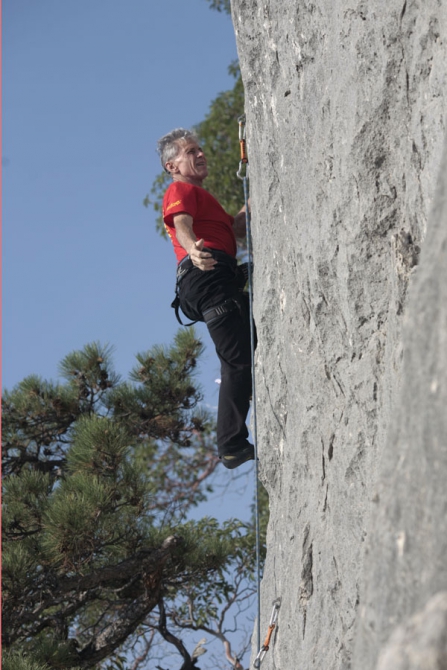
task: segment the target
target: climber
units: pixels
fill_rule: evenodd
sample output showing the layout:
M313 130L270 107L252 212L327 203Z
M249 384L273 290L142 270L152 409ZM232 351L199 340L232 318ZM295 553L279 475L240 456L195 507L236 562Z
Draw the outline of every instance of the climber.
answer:
M234 218L226 213L218 201L201 186L208 173L206 158L193 132L179 128L162 137L158 142L158 150L163 168L173 179L163 198L163 219L178 261L175 307L178 318L178 305L189 319L206 323L221 364L221 381L219 395L217 426L217 444L219 457L226 468L233 469L254 458L254 446L249 442L246 422L252 389L251 366L250 323L248 297L243 291L247 276L239 270L236 260L236 238L245 237L245 205Z

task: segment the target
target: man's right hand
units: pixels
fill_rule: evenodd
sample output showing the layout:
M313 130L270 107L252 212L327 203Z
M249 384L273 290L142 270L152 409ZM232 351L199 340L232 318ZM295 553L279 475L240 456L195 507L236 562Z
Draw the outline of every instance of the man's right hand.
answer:
M194 266L204 271L213 270L217 263L216 259L213 258L212 254L206 251L203 251L204 244L204 240L200 239L193 243L189 251L189 255Z
M189 255L194 266L204 271L213 270L217 262L208 251L203 251L204 243L203 239L197 240L193 230L193 219L189 214L181 213L173 217L174 224L176 231L177 240Z

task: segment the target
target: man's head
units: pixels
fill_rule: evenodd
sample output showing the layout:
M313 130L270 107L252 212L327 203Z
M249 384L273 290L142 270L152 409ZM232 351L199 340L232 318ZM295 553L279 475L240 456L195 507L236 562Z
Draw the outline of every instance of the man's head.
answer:
M174 180L186 181L192 183L200 184L208 174L206 160L202 150L198 143L198 137L192 132L181 128L172 131L160 139L157 144L157 148L163 168L172 176Z

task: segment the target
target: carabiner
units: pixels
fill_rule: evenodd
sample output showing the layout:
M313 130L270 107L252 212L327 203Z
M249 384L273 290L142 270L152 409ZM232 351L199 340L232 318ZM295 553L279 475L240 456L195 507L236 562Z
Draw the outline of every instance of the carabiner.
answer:
M269 648L271 637L275 628L277 623L279 610L281 603L281 598L278 598L273 601L273 608L271 616L267 634L264 643L258 653L253 664L256 669L260 668L262 662Z
M242 179L248 179L248 161L246 145L245 132L245 114L238 117L239 129L239 137L241 160L240 158L239 169L237 173L236 173L238 178ZM244 164L246 167L245 176L243 173L243 168Z
M248 163L246 162L240 161L239 166L239 168L236 174L239 179L244 180L248 180L249 178L248 171L249 173L248 167ZM244 175L243 171L245 165L245 173Z
M239 129L239 140L245 139L245 127L246 117L244 113L243 115L242 115L238 117Z

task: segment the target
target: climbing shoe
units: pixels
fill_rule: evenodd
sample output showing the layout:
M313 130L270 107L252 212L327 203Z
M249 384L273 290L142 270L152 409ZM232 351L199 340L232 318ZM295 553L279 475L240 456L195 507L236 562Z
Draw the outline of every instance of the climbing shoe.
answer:
M239 450L234 452L221 455L220 459L225 467L228 469L233 469L238 467L244 463L250 460L254 460L255 455L254 450L254 446L247 442L246 446Z

